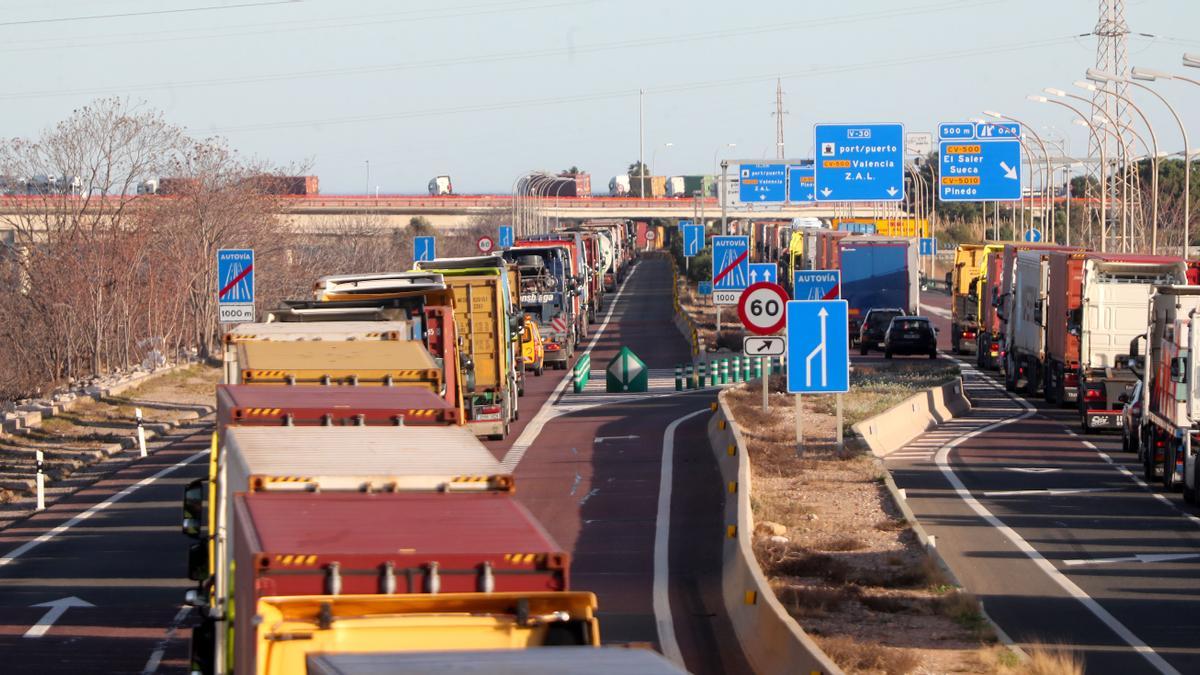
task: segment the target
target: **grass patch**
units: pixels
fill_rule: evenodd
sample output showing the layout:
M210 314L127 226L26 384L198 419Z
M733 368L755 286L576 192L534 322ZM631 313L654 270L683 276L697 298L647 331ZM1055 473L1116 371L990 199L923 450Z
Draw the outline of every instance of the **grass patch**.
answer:
M848 671L882 672L888 675L905 675L915 671L922 665L917 654L909 650L889 647L873 641L859 641L847 636L834 636L830 637L814 636L822 650L841 667Z
M844 428L848 429L855 424L894 407L910 396L926 389L953 381L961 375L958 365L941 362L914 361L910 362L896 362L855 366L850 378L851 391L843 397ZM834 414L836 410L836 398L832 396L814 396L814 410L824 414Z
M1069 648L1061 645L1048 645L1034 644L1026 650L1030 657L1026 672L1030 675L1084 675L1084 665L1082 657Z
M816 548L820 550L827 551L845 552L861 550L867 547L866 543L856 537L847 535L830 538L818 544Z
M878 530L888 532L900 532L906 530L908 527L908 523L903 518L889 518L876 522L874 527Z
M976 598L971 594L955 590L936 599L934 605L936 611L940 614L949 618L982 639L992 638L992 630L990 625L983 615L981 606Z
M844 586L812 586L790 585L779 588L777 594L781 602L792 615L799 617L811 617L822 616L830 612L838 610L846 603L857 598L856 588Z

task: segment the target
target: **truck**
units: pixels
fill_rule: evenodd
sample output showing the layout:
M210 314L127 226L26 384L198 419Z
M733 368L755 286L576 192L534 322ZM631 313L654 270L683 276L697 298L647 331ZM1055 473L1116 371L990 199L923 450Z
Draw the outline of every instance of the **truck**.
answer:
M996 316L998 327L998 357L996 366L1004 376L1006 383L1012 386L1019 374L1010 375L1007 368L1011 361L1008 355L1010 332L1008 324L1015 300L1017 277L1017 264L1018 256L1021 252L1035 250L1053 250L1066 248L1055 244L1014 242L1004 244L1001 254L1000 284L995 289L994 303L996 308Z
M444 196L454 194L454 191L450 175L439 175L431 179L428 184L428 191L431 196Z
M510 423L518 418L519 384L517 370L520 366L520 337L523 314L511 303L516 294L509 289L510 279L506 261L499 255L463 258L446 258L416 262L417 268L442 274L447 286L454 294L455 321L461 349L468 366L463 394L467 423L478 435L494 440L502 440L508 433Z
M579 227L584 231L597 233L598 238L600 267L595 272L601 277L603 292L615 292L618 286L623 280L627 262L624 249L625 243L621 235L623 228L621 221L602 221L586 221Z
M919 288L918 277L917 248L914 240L903 238L892 238L869 236L847 236L836 240L836 256L841 274L841 294L848 304L849 333L852 344L857 344L860 325L868 310L877 307L900 308L911 315L917 313ZM825 230L825 235L844 234Z
M572 284L573 290L577 291L578 311L575 315L577 336L581 340L586 338L589 332L590 323L595 320L595 310L591 291L593 286L581 236L575 236L579 233L552 233L527 236L516 242L515 248L550 245L566 247L570 253Z
M185 486L183 497L183 533L193 540L188 552L188 576L200 586L187 594L190 603L199 607L202 621L193 631L192 646L193 661L212 667L225 662L216 655L227 655L232 626L231 587L232 544L237 531L232 511L235 493L266 491L340 491L363 492L396 491L512 491L512 476L505 473L493 454L460 425L432 427L412 426L384 427L302 427L228 426L214 436L207 478L193 480Z
M1121 428L1121 397L1137 378L1128 367L1128 347L1133 338L1145 331L1146 312L1152 290L1157 286L1186 284L1187 267L1181 258L1162 256L1055 251L1050 254L1047 303L1046 357L1043 366L1047 401L1058 404L1076 402L1083 433Z
M300 385L283 388L223 384L216 387L217 413L217 428L219 433L229 426L377 426L434 425L459 424L459 410L432 392L420 387L329 387Z
M1007 390L1016 391L1023 383L1025 393L1032 396L1038 395L1044 383L1044 375L1040 372L1045 359L1045 311L1048 292L1048 272L1050 249L1033 249L1018 252L1016 256L1013 286L1009 300L1004 303L1003 322L1004 368L1004 385Z
M997 245L960 244L956 250L954 264L951 274L951 347L954 355L976 350L976 339L979 328L979 281L981 274L981 265L990 247L994 249Z
M630 176L626 175L619 175L611 178L609 182L609 192L610 196L619 197L625 197L630 195Z
M520 311L536 323L543 340L545 362L554 368L565 370L578 345L577 317L581 307L571 270L571 250L565 246L528 246L520 245L503 252L504 258L518 265L521 279L520 298Z
M1003 264L1004 244L995 244L985 249L983 259L980 265L980 275L978 281L978 309L977 314L979 325L976 343L976 366L982 369L996 370L999 366L1001 337L1000 333L1001 325L998 313Z
M235 673L257 672L258 602L265 597L320 596L359 598L373 595L527 593L567 591L570 557L510 493L355 493L341 492L293 493L269 491L235 495L233 513L233 569L236 616L234 623Z
M299 343L354 341L359 342L412 340L420 328L408 319L403 320L310 322L271 322L238 324L223 335L223 380L227 383L239 383L244 364L239 355L246 351L241 347L251 344L294 342Z
M684 176L670 176L665 179L664 188L665 186L665 196L672 198L682 198L692 196L687 191Z
M1197 391L1193 361L1200 333L1194 327L1200 305L1200 286L1176 285L1155 287L1150 299L1146 334L1134 338L1129 347L1130 367L1142 380L1142 412L1138 437L1138 450L1146 482L1156 481L1161 472L1162 485L1168 490L1182 488L1184 500L1190 504L1196 503L1199 480L1195 451L1200 430L1200 408L1195 404ZM1143 357L1139 342L1145 341Z
M513 673L577 672L574 668L560 669L554 661L552 670L501 670L480 656L499 649L508 654L520 650L530 654L547 649L579 653L575 658L584 660L600 646L596 596L585 592L543 592L539 593L464 593L396 595L366 595L266 596L258 601L256 616L261 618L254 630L254 659L249 666L256 675L403 673L463 672L464 668L478 672ZM458 658L443 662L458 662L458 667L428 667L433 654L459 651ZM398 651L419 660L412 670L400 670L392 658ZM585 672L669 673L673 670L599 670ZM359 659L369 660L364 669L351 664L363 664Z

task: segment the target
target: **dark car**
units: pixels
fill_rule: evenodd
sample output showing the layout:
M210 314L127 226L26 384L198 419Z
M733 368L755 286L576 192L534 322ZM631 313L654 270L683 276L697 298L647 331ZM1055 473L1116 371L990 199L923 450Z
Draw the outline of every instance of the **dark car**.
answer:
M872 347L882 347L886 330L892 319L896 317L905 315L905 310L898 308L872 308L865 314L858 336L860 354L866 355Z
M894 354L927 354L930 359L937 359L937 330L926 317L912 316L901 316L892 319L886 331L884 339L884 357L891 359Z
M1142 395L1143 383L1139 379L1133 387L1131 392L1120 396L1118 400L1123 403L1122 414L1122 449L1127 452L1137 453L1139 451L1140 439L1139 432L1143 407Z

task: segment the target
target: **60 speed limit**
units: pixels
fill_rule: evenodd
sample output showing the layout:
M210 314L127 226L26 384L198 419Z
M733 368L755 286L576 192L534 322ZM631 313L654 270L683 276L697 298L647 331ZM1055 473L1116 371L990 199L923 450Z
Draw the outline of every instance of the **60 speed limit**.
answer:
M738 307L739 316L746 329L754 333L762 335L774 333L783 328L786 320L786 305L788 298L786 291L776 283L760 282L750 286L742 293Z

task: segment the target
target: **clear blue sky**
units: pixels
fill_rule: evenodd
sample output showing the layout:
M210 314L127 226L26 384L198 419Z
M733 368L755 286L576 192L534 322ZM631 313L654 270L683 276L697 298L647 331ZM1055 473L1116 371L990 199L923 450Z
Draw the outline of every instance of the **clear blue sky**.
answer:
M638 155L638 88L645 88L645 155L656 174L712 173L714 150L736 142L730 158L773 156L775 75L784 77L787 155L811 157L811 125L818 121L900 121L910 130L933 130L936 122L977 117L983 109L1001 110L1068 138L1076 155L1086 148L1086 131L1071 124L1068 112L1024 100L1047 85L1068 89L1094 61L1096 39L1085 36L1096 24L1096 0L855 0L837 3L790 0L655 2L643 0L447 0L443 2L368 0L308 0L265 5L249 0L0 0L0 48L6 137L33 135L93 98L111 94L145 101L197 135L221 134L243 153L283 163L310 161L325 193L361 193L366 185L364 160L371 160L371 185L387 193L420 193L431 176L449 172L459 193L507 191L518 173L577 165L592 173L598 191ZM1178 72L1182 52L1200 52L1200 3L1195 0L1128 0L1129 29L1157 38L1130 37L1130 64ZM1154 85L1182 109L1185 121L1200 121L1200 88L1178 82ZM1140 94L1165 148L1183 148L1174 123L1159 102ZM27 21L224 6L228 9L41 23ZM1200 124L1194 124L1192 146L1200 146Z

